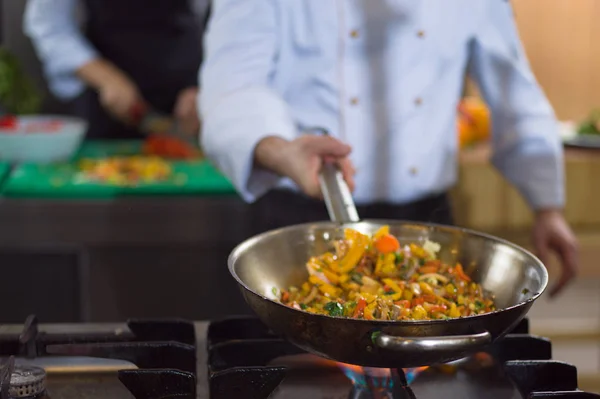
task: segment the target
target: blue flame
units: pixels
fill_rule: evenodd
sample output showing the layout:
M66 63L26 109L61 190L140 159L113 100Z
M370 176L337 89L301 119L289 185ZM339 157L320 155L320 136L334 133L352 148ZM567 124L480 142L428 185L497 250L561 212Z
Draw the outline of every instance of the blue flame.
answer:
M417 376L421 372L420 369L416 368L411 368L413 369L404 369L405 377L406 375L407 385L409 385L410 386L415 380Z
M364 367L362 372L355 371L355 369L351 367L347 367L341 366L344 373L352 382L356 387L369 387L369 382L374 388L387 390L391 390L394 386L393 374L392 374L391 370ZM415 380L422 370L419 368L413 368L409 369L404 369L404 371L408 385L411 385Z

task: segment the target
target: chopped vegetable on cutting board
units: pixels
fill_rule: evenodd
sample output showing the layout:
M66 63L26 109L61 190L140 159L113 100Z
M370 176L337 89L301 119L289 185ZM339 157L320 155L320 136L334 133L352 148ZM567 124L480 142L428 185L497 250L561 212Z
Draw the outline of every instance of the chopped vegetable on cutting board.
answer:
M102 183L120 186L134 186L141 183L150 183L164 181L168 179L172 173L172 169L169 163L158 157L134 156L117 156L101 159L82 159L79 163L80 172L77 177L79 181L86 182L92 181Z
M144 155L142 140L127 140L99 141L93 140L84 143L76 156L71 162L43 165L28 163L21 164L14 168L1 190L5 197L22 198L115 198L120 196L187 195L236 195L236 191L230 181L221 174L206 160L192 160L170 159ZM147 166L148 178L136 178L134 173L126 173L122 176L123 169L116 169L106 160L141 158L143 166L135 166L140 170ZM160 173L156 173L156 169L165 171L167 164L169 172L163 177ZM150 159L158 159L158 162L146 162Z
M147 155L163 157L171 159L194 160L201 159L202 155L200 150L185 142L176 138L165 135L153 135L146 139L143 146L143 153Z

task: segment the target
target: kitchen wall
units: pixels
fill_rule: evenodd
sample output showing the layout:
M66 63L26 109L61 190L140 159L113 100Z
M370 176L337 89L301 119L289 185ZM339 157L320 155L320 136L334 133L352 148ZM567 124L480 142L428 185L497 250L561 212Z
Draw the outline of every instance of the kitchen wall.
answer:
M538 79L555 108L558 117L562 119L584 117L592 107L600 106L600 25L598 21L600 17L600 0L512 0L521 35L533 69Z

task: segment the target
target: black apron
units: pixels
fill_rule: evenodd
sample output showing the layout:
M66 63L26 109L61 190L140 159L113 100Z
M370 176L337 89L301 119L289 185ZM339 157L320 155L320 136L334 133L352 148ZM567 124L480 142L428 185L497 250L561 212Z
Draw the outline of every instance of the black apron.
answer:
M180 91L186 88L197 86L198 72L202 59L202 37L204 29L193 9L192 0L83 0L87 10L88 19L86 35L92 44L105 59L109 60L131 77L139 89L144 99L157 110L171 114ZM141 134L135 129L127 126L111 117L99 103L98 96L93 90L89 89L75 101L75 112L90 121L89 138L140 138Z
M253 235L287 226L298 224L330 220L324 202L312 199L298 193L283 189L274 189L265 195L252 205L252 216ZM453 225L454 221L451 202L448 193L435 195L410 203L399 205L381 202L367 205L357 206L357 210L361 219L380 219L401 220L449 225Z

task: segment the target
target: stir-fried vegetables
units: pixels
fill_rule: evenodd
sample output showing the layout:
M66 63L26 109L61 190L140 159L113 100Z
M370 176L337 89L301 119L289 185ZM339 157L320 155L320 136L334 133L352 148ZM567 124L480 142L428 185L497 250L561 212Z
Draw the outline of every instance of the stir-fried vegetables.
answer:
M490 312L495 310L493 297L485 293L480 284L473 282L460 263L449 265L438 259L439 244L427 241L421 246L413 243L402 245L397 238L389 233L389 226L383 226L371 238L353 229L346 229L344 239L336 242L334 251L310 258L306 265L310 278L299 287L292 287L277 294L284 305L310 312L333 316L374 320L423 320L457 318Z

